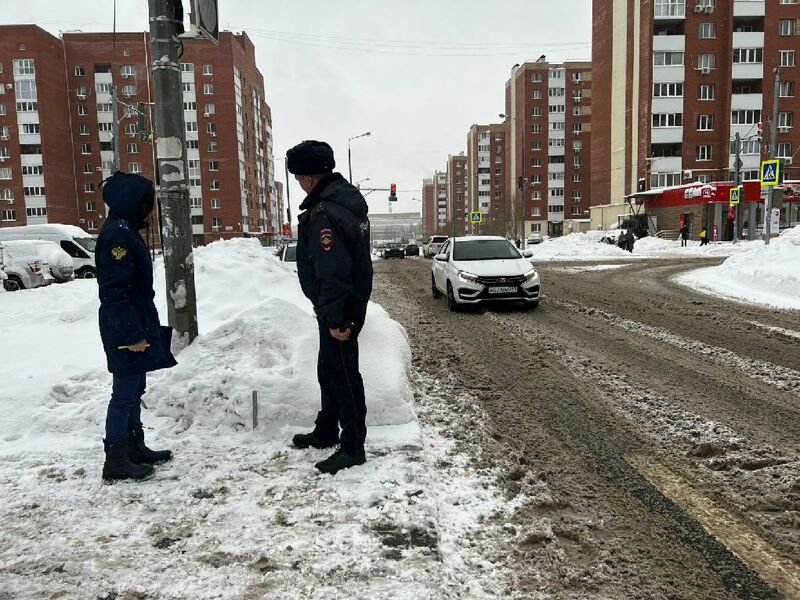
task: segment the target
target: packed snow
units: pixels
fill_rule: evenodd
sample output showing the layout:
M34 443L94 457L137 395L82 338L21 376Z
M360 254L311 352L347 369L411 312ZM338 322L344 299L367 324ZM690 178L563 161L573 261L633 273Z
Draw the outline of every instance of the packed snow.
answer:
M486 475L471 471L456 444L416 418L414 404L434 403L437 411L451 410L438 398L414 391L409 379L411 355L405 332L379 305L371 304L360 341L368 410L367 464L332 477L318 474L313 465L330 451L294 450L287 445L293 434L311 429L320 398L316 381L317 329L311 306L299 290L296 275L254 240L238 239L213 244L195 251L200 337L178 356L178 367L149 376L143 419L151 447L172 447L176 459L157 468L153 481L101 484L103 423L111 383L97 331L97 288L92 280L0 295L0 337L3 341L0 446L0 577L3 595L11 597L306 598L358 597L385 598L501 597L508 580L501 567L487 563L477 546L462 543L465 531L483 528L487 518L501 516L508 506ZM157 306L165 316L164 267L156 265ZM252 391L258 392L258 418L254 429ZM440 414L440 423L458 417Z
M800 225L785 231L768 245L761 242L749 247L748 251L728 258L719 266L697 269L680 275L675 280L682 284L712 294L731 299L771 306L777 308L800 310Z

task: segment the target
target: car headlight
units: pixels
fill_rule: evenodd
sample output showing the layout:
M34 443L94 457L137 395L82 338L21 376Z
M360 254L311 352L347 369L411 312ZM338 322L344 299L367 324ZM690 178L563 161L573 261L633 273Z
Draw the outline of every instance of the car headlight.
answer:
M533 279L537 276L537 273L535 269L531 269L523 275L525 281L529 281Z
M461 270L462 271L458 271L458 274L459 278L465 281L472 282L476 282L477 280L477 275Z

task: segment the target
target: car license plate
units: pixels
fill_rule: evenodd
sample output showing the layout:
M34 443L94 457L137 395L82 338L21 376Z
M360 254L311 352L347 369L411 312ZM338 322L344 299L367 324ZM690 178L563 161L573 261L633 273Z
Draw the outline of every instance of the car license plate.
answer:
M517 288L513 286L493 286L488 288L489 294L494 294L513 293L517 291Z

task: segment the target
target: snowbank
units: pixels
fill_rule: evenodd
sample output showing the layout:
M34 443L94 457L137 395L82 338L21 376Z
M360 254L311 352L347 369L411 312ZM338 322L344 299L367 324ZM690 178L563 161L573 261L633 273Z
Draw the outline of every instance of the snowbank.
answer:
M800 225L783 232L781 236L767 245L754 241L748 247L748 251L731 257L719 266L699 269L680 275L676 279L679 283L698 290L733 299L767 305L779 308L800 310Z
M610 258L630 259L631 254L616 246L596 241L590 236L580 233L575 233L556 238L549 238L539 244L526 247L533 251L533 261L574 260L600 260Z

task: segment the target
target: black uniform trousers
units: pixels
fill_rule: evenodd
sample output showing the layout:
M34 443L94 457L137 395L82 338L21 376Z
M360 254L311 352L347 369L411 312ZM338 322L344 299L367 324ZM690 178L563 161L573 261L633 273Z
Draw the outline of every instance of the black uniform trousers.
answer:
M349 453L363 452L366 435L366 406L363 382L359 369L358 332L351 332L350 340L342 342L332 337L329 328L318 319L320 339L317 371L321 394L321 407L316 420L315 432L321 437L329 439L339 437L341 447ZM341 426L341 434L337 437L339 426Z

